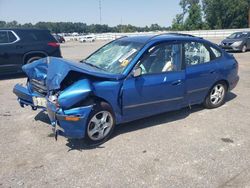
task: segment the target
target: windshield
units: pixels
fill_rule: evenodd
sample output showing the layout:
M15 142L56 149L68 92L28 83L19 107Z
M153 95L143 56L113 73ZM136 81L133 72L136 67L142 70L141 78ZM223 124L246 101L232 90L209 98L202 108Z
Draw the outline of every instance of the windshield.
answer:
M118 74L123 72L123 71L135 56L140 49L142 48L143 44L138 42L122 40L117 40L115 41L110 43L101 48L96 52L90 56L85 60L83 60L83 63L89 64L89 65L103 70L110 73Z
M248 34L246 33L240 32L235 33L232 34L227 38L232 39L238 39L247 37Z

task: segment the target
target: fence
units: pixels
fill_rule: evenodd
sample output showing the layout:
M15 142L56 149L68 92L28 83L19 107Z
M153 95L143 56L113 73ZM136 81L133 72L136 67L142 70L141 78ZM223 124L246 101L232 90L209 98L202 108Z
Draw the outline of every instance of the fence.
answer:
M97 40L113 40L119 38L123 36L132 36L149 35L153 35L165 33L174 33L172 32L179 33L188 34L200 37L207 38L224 38L235 32L248 31L250 32L250 28L246 28L244 29L234 29L216 30L205 30L187 31L177 31L155 32L144 32L126 33L111 33L95 34L96 41ZM67 41L71 41L73 40L78 41L81 36L66 36L65 39Z

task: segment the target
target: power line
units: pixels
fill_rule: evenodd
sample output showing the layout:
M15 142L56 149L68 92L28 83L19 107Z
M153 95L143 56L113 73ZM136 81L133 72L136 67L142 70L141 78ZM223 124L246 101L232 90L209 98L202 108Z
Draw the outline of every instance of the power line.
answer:
M101 0L99 0L99 14L100 24L102 24L102 7Z

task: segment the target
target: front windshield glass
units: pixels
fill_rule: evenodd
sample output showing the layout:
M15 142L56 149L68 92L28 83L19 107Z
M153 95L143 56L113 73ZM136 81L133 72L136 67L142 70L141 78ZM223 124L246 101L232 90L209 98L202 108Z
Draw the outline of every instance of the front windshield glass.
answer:
M110 43L101 48L96 52L90 56L85 60L83 60L83 63L85 63L89 65L103 70L110 73L118 74L123 72L123 71L135 56L140 49L142 48L143 44L138 42L122 40L117 40L115 41Z
M239 32L231 34L228 38L231 39L238 39L247 37L247 33Z

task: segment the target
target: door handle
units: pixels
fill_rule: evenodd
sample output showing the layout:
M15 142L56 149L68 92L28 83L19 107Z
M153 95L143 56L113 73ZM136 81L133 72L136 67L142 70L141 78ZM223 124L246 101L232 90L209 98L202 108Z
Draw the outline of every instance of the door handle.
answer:
M173 80L172 85L175 86L181 85L182 81L183 80L176 80L178 81L174 81Z
M21 45L16 45L16 49L22 49L24 47Z
M216 73L216 70L210 70L210 72L208 73L212 74Z

